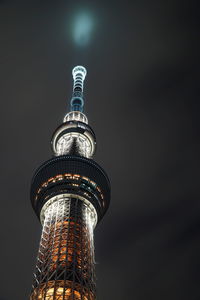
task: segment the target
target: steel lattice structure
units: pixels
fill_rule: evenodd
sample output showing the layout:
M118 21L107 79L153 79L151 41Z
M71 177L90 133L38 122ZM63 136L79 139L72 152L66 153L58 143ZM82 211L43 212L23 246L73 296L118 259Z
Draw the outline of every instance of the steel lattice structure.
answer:
M94 264L93 228L94 224L93 212L89 206L79 199L66 197L64 194L55 198L53 203L49 204L45 211L45 216L39 251L37 261L35 277L31 299L87 299L94 299L95 291Z
M95 149L96 142L94 132L88 124L87 118L83 113L83 84L86 74L85 67L78 66L73 69L74 87L71 103L71 110L64 118L63 124L57 128L53 135L52 142L52 146L54 157L46 162L38 168L34 175L31 186L31 199L33 207L43 226L37 259L36 266L30 300L96 300L94 252L93 231L96 225L104 215L109 205L110 195L110 186L108 178L103 169L92 159Z

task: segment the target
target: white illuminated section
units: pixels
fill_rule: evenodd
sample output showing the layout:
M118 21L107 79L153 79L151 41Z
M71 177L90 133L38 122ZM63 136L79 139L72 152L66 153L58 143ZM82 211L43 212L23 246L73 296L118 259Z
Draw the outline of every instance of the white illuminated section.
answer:
M83 91L84 81L87 73L86 69L82 66L75 66L72 71L72 75L74 80L73 87L73 91L71 101L71 111L83 111L84 102L83 97Z
M77 155L82 156L88 158L92 158L95 151L96 144L95 137L92 131L88 125L87 127L88 121L86 115L82 112L84 104L83 95L83 91L84 81L87 73L86 69L82 66L78 65L72 69L72 75L74 80L73 87L73 92L71 100L71 111L66 114L63 120L63 124L57 129L53 136L52 141L52 145L53 151L56 156L67 155Z
M49 214L54 214L52 215L58 214L59 216L64 209L64 212L69 205L70 205L71 199L71 198L75 198L82 201L82 211L85 215L85 219L86 219L90 229L92 232L95 227L97 223L97 214L95 209L93 205L88 200L81 196L72 194L61 194L56 196L55 196L48 200L42 208L40 215L40 219L42 224L44 225L45 221L49 218ZM65 218L69 218L69 215L65 215ZM69 209L68 212L69 214Z
M93 146L89 138L86 136L82 134L75 132L71 132L66 134L65 134L57 141L56 146L56 151L57 155L66 155L70 153L74 140L76 143L77 150L79 154L79 155L89 158L92 156L93 152Z
M77 88L81 90L82 91L83 91L83 87L85 78L87 74L87 70L82 66L78 66L74 67L72 71L72 75L74 80L73 88L74 92Z
M68 113L67 113L64 118L63 122L76 121L82 122L86 124L88 124L88 120L86 116L86 115L79 111L72 111Z

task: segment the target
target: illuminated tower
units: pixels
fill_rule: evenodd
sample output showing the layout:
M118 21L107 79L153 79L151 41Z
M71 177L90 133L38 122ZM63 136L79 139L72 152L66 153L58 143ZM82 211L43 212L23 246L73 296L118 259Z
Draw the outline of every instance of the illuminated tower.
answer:
M93 231L96 225L104 215L109 205L110 197L110 186L108 177L104 171L92 158L95 151L96 144L95 135L88 123L87 118L83 112L84 103L83 96L83 85L86 74L86 70L83 66L78 66L73 69L72 73L74 81L70 112L66 114L62 123L53 134L52 141L53 158L43 163L36 171L33 177L31 185L31 200L33 208L43 227L42 232L30 300L92 300L96 299L94 259Z

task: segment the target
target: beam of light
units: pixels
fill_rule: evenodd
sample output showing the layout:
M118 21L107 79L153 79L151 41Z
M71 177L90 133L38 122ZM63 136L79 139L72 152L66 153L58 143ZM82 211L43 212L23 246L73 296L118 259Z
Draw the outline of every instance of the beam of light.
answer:
M87 13L81 13L75 17L73 27L73 38L75 42L78 46L87 46L90 40L93 27L94 23L91 16Z

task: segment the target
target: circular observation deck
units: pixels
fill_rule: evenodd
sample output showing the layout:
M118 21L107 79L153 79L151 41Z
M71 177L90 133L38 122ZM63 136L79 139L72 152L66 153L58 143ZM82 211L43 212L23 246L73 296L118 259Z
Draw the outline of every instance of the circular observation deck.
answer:
M106 212L109 206L110 198L110 182L104 170L93 160L78 156L68 155L64 155L62 156L55 157L43 163L36 171L33 177L31 185L31 200L33 208L39 219L40 217L40 213L46 202L56 195L65 194L71 195L71 197L75 196L85 199L91 203L95 209L98 217L98 223Z

